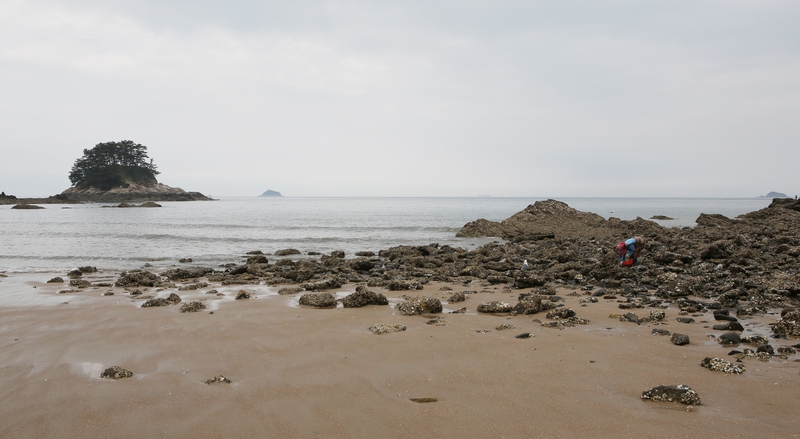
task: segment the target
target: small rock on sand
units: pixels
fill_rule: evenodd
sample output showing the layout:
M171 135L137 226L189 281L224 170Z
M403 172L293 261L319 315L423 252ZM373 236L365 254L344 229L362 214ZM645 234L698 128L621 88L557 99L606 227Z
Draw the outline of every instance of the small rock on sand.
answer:
M405 325L399 324L379 324L370 326L369 331L377 335L388 333L405 331L407 329Z
M107 378L116 379L132 377L133 373L129 370L118 366L113 366L108 368L101 374L101 378Z
M656 401L677 402L686 405L700 405L701 403L698 394L688 386L684 385L662 385L653 388L642 393L641 399Z
M190 312L198 312L207 308L202 302L196 301L191 301L193 302L185 303L181 306L180 311L181 313Z
M223 383L230 384L231 380L226 377L222 375L218 375L205 381L206 384Z

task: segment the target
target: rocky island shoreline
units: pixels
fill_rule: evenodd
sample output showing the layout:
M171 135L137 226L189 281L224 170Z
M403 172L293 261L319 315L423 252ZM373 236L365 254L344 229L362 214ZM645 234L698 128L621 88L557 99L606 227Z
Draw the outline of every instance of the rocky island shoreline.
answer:
M502 222L476 221L463 226L460 236L495 236L503 240L472 250L439 245L398 246L373 253L306 255L296 249L243 251L242 260L219 267L199 267L188 262L157 272L148 267L110 274L89 266L56 275L11 273L0 279L2 328L0 360L10 387L0 396L3 418L11 420L0 433L27 432L19 437L48 436L64 430L67 437L123 431L135 435L157 434L155 429L133 422L116 422L124 413L135 412L176 436L241 437L258 430L295 438L323 430L328 437L416 435L446 437L465 429L480 437L671 437L686 433L732 437L787 436L800 429L793 412L800 400L800 321L799 202L775 199L770 207L732 219L719 215L700 215L694 228L664 228L649 220L604 219L554 200L539 201ZM637 235L648 243L638 265L622 268L613 249L616 242ZM13 397L21 391L37 403L35 410ZM376 420L374 425L348 422L352 418ZM59 408L46 424L35 421Z

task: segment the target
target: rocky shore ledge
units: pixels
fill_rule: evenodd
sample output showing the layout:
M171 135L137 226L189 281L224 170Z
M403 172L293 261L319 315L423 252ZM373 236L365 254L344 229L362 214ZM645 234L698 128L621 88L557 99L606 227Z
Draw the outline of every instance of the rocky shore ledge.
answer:
M694 228L664 228L653 222L639 218L635 220L604 219L595 214L580 212L556 200L540 201L499 224L482 220L467 224L458 234L462 236L499 236L511 242L488 244L471 251L444 245L399 246L373 253L360 252L350 259L341 250L313 259L291 257L301 252L295 249L276 250L275 257L256 250L247 253L242 264L228 264L223 268L191 267L170 269L159 275L145 271L127 273L123 279L145 279L137 281L118 281L124 286L168 287L172 282L201 278L224 285L270 285L297 284L307 291L333 290L349 284L386 288L391 291L413 291L430 282L495 285L510 289L534 289L519 298L523 302L554 294L554 288L563 286L596 291L595 295L615 295L626 299L622 309L660 306L669 302L688 312L726 308L733 314L745 315L765 312L767 307L790 308L800 306L800 227L800 201L776 199L769 207L731 219L718 215L701 214ZM638 265L631 267L620 266L614 247L617 242L635 235L645 237L647 245ZM527 314L532 309L538 311L550 308L533 304L520 307L513 304L501 308ZM800 328L791 327L786 332L800 334ZM529 269L521 269L526 259Z

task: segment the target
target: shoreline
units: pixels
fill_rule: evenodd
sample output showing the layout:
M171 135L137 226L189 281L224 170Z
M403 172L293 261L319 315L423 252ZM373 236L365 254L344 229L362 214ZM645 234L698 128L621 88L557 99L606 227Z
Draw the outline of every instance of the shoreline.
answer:
M215 307L196 313L179 313L179 305L144 309L120 287L90 287L75 293L57 294L65 286L46 283L48 274L27 274L1 278L0 351L4 385L0 391L0 412L5 420L0 435L19 437L151 436L188 437L242 437L262 434L287 437L394 437L401 436L456 437L469 430L471 437L671 437L712 434L738 438L764 434L785 438L800 430L793 408L800 402L799 356L763 361L745 357L746 372L737 376L700 368L703 357L714 356L733 361L726 348L707 336L722 334L706 327L716 323L708 312L691 324L678 323L679 309L669 306L662 324L634 324L609 315L632 311L645 316L649 308L621 311L622 297L580 304L592 292L559 286L560 302L590 323L561 329L542 327L546 314L519 315L475 313L477 304L492 300L515 301L521 290L492 285L432 282L413 292L369 287L397 303L405 295L446 299L452 292L474 290L463 303L444 305L445 309L467 306L469 313L403 316L390 306L318 309L295 305L300 294L279 296L276 288L263 285L222 285L212 281L199 290L177 291L178 286L208 279L191 279L161 291L143 292L161 297L175 291L185 302L205 299ZM699 393L703 405L687 408L681 404L643 401L640 393L661 384L686 384ZM741 318L748 334L769 335L769 325L780 316L772 313ZM653 327L688 334L691 344L675 347L667 337L650 335ZM114 365L131 369L133 377L119 380L99 379L100 371ZM367 327L381 322L407 325L406 332L372 335ZM107 283L119 273L84 274L92 283ZM233 300L233 294L242 288L253 293L251 300ZM218 374L230 378L232 384L204 384ZM448 321L442 327L425 323L436 315ZM775 347L796 344L798 339L770 341ZM437 403L417 404L409 398L437 398ZM356 285L350 284L330 292L351 294ZM526 340L513 337L524 331L534 335ZM41 303L24 302L33 293ZM504 322L516 329L496 330ZM205 295L212 288L225 296Z

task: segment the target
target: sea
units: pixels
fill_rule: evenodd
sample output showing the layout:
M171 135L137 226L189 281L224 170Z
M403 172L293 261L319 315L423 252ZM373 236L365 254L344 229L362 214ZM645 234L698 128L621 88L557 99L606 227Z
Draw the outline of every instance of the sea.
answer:
M259 250L267 254L291 247L302 252L299 258L308 257L307 252L328 253L341 249L349 258L359 251L377 251L399 245L423 245L434 243L471 249L499 239L495 238L456 238L456 233L467 223L481 218L500 222L542 198L402 198L224 197L215 201L195 202L161 202L162 208L107 208L113 203L93 203L74 205L44 205L45 209L29 210L12 210L10 205L0 207L0 272L66 272L80 266L94 266L101 270L126 270L142 268L147 263L157 269L179 266L217 267L229 263L241 263L246 252ZM655 221L664 227L692 227L700 213L721 214L731 218L767 207L772 200L768 198L558 198L575 209L627 220L663 215L674 219ZM179 263L182 258L192 258L192 263Z

